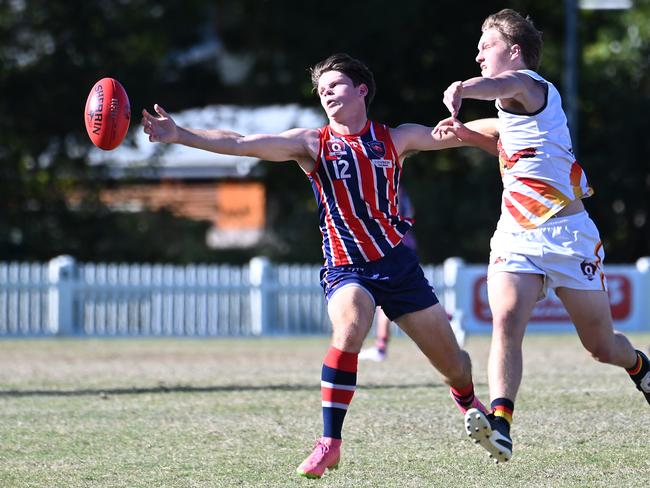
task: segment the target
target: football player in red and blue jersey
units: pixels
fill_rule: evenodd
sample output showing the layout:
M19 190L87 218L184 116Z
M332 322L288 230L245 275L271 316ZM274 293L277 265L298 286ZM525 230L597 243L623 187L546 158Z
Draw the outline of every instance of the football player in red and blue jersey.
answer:
M356 388L358 354L371 327L377 305L411 337L450 387L452 397L463 413L470 408L485 410L474 394L470 358L458 345L444 310L423 273L416 254L402 243L414 220L399 213L399 186L404 160L410 153L473 145L497 154L495 134L481 132L482 127L490 124L471 123L452 135L433 135L433 128L417 124L405 124L392 128L368 118L368 109L375 93L374 76L363 63L345 54L335 54L311 69L312 83L330 123L320 128L296 128L277 134L244 135L221 129L202 130L179 127L160 105L154 105L156 115L144 110L142 124L150 141L179 144L217 153L254 157L273 162L296 161L309 180L318 204L325 262L321 271L321 281L328 303L328 313L332 323L331 344L325 356L321 377L322 410L324 429L312 452L296 471L302 476L319 479L326 469L335 469L339 465L343 421Z

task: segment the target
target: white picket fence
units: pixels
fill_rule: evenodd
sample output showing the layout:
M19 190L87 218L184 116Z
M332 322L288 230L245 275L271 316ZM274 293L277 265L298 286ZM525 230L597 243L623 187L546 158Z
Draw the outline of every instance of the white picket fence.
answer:
M272 264L264 258L255 258L246 265L193 265L185 266L134 264L106 264L78 263L70 256L60 256L47 263L0 263L0 336L43 336L66 335L109 336L239 336L317 334L329 333L330 329L323 293L319 285L319 265ZM424 266L429 281L442 287L442 267ZM444 289L437 288L440 299L444 300Z
M319 265L273 264L264 258L255 258L245 265L202 265L174 266L170 265L77 263L70 256L59 256L46 264L0 263L0 337L27 336L248 336L328 334L330 330L325 301L319 283ZM491 325L484 265L467 265L459 258L449 258L440 266L426 265L422 267L445 309L453 315L452 325L457 335L490 333ZM642 257L633 265L610 265L606 267L613 318L618 329L633 331L650 331L650 257ZM574 329L561 303L552 292L537 304L527 328L532 331L569 331Z

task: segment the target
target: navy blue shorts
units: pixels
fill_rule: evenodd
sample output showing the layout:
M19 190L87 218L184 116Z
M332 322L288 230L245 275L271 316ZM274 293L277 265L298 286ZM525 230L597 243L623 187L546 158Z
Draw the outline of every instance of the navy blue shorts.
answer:
M389 319L393 320L405 314L425 309L438 303L438 299L424 275L415 252L401 243L382 259L365 263L337 266L322 266L320 273L320 283L329 302L335 292L346 286L359 286L366 290L374 300L376 306L381 306L384 312Z

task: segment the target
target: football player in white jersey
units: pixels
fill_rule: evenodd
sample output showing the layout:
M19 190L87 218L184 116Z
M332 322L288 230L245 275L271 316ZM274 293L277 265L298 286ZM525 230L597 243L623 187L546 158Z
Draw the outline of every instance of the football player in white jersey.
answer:
M498 111L493 130L499 134L499 162L504 186L499 223L492 239L488 277L488 296L493 319L493 328L488 367L488 375L492 412L487 415L476 410L468 411L465 418L467 433L491 454L497 462L507 461L513 455L510 429L515 398L522 378L522 343L526 327L536 303L550 286L555 291L573 321L582 344L596 360L624 368L650 404L650 367L647 356L634 348L623 334L614 330L603 267L604 253L598 230L585 210L582 199L594 194L579 164L575 161L565 115L562 109L560 95L553 85L536 73L541 56L542 37L531 21L509 8L488 17L483 23L476 61L480 66L481 76L452 83L444 93L443 101L451 113L451 117L440 122L434 131L443 134L456 131L463 126L457 118L463 99L494 100Z

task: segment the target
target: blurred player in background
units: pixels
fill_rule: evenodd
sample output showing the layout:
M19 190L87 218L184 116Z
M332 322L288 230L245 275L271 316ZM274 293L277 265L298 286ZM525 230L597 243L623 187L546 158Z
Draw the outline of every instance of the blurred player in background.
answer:
M296 161L311 183L318 204L325 262L321 270L321 283L328 301L328 312L332 325L331 344L325 356L321 374L323 432L312 452L296 470L301 476L320 479L326 469L339 467L343 421L356 388L358 355L372 322L377 305L410 336L450 386L452 397L463 413L472 407L485 409L474 395L470 358L457 344L445 313L424 276L414 252L402 243L411 226L410 220L399 213L397 199L403 161L409 153L469 145L475 145L496 154L496 138L464 128L454 134L433 137L432 128L416 124L405 124L394 128L369 120L366 113L376 91L373 75L363 63L344 54L337 54L319 63L312 69L312 83L330 123L319 129L296 128L276 135L261 134L244 136L234 132L220 129L202 130L179 127L161 106L154 105L156 115L143 111L142 125L151 142L175 143L223 154L255 157L268 161Z
M391 336L391 326L392 322L379 306L376 311L375 325L376 331L376 337L374 346L363 349L359 355L359 359L380 362L384 361L387 357L388 350L388 346ZM414 222L415 212L412 202L403 186L400 186L398 192L398 210L400 214L406 218L410 219ZM464 334L460 328L460 324L453 321L452 315L448 311L447 316L453 331L460 346L463 347L464 339ZM403 244L416 252L417 248L417 242L412 228L402 239Z
M499 120L494 129L499 135L499 159L504 189L502 195L501 216L492 239L488 278L488 296L493 319L493 329L488 368L492 412L488 414L472 409L466 413L466 427L469 435L481 444L497 461L507 461L512 455L510 432L515 399L522 377L522 343L526 327L536 302L545 295L547 288L553 288L572 319L583 346L599 361L623 367L650 404L650 367L647 356L634 348L622 333L614 331L603 266L604 252L597 228L587 213L581 199L591 196L593 192L581 167L575 160L566 119L559 94L554 86L534 71L538 68L542 49L542 36L530 20L507 8L488 17L483 24L476 59L480 66L482 76L452 83L445 92L443 100L452 116L440 122L434 132L438 134L447 134L463 128L457 117L463 99L495 100Z
M392 322L379 306L376 311L376 338L374 346L362 350L359 355L359 359L364 360L368 360L380 362L385 360L387 355L387 350L391 335L390 327ZM415 212L411 201L403 186L400 186L398 190L398 211L404 218L409 219L414 222ZM402 239L402 244L416 252L417 244L412 228Z

